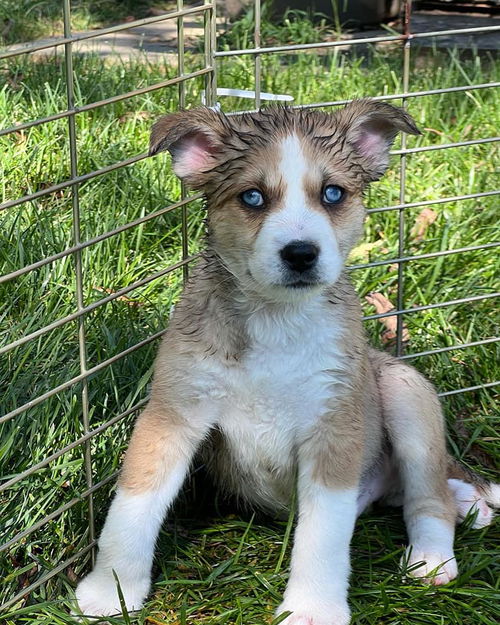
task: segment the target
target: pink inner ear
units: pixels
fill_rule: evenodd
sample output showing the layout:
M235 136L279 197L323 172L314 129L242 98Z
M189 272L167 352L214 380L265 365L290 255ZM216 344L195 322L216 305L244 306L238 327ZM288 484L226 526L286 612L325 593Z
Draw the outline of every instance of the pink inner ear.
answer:
M364 156L370 157L379 155L387 149L387 142L383 135L379 133L365 129L361 131L360 136L355 140L355 145L359 152Z
M209 169L212 163L211 155L216 151L214 147L207 136L202 133L193 133L183 138L174 149L174 171L181 178L199 173L206 169Z

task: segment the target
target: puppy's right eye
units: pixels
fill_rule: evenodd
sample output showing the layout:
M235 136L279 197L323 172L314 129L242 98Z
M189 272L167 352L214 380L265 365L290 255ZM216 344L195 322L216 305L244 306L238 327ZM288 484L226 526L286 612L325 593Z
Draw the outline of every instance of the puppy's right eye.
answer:
M247 207L254 208L262 208L264 205L264 198L261 192L257 189L250 189L243 192L239 196L241 200Z

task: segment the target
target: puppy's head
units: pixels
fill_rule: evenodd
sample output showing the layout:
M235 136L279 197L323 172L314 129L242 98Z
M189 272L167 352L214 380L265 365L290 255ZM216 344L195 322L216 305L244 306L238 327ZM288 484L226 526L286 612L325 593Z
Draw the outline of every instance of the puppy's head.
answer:
M172 155L174 172L191 187L203 190L208 199L208 218L211 246L243 288L273 301L294 301L331 285L338 279L348 253L361 234L364 213L362 194L368 183L381 177L388 165L390 147L398 131L420 134L411 117L403 110L387 104L359 100L332 114L314 111L296 111L284 108L272 108L255 113L228 117L209 109L198 109L172 114L161 119L153 126L150 154L168 149Z

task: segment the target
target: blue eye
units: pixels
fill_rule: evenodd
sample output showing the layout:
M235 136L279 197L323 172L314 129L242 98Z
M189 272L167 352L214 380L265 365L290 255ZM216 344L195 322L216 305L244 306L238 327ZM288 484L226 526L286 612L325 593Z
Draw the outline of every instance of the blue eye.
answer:
M340 202L343 198L345 193L343 189L336 185L326 185L323 190L322 201L327 204L336 204Z
M247 206L253 208L260 208L264 206L264 198L262 194L259 190L255 189L250 189L241 193L240 197L243 203Z

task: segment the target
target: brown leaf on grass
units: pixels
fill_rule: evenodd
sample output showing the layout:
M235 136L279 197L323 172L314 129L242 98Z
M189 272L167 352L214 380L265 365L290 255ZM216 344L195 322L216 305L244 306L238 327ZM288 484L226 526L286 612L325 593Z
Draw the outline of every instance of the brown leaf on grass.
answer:
M116 298L116 301L121 301L132 307L138 307L142 305L142 303L136 300L131 299L126 296L120 296ZM92 288L97 291L103 293L110 295L114 294L116 292L111 289L99 286L93 286Z
M153 113L146 111L130 111L125 113L118 118L119 123L125 123L131 120L149 120L153 118Z
M21 88L21 84L20 84L24 79L25 77L23 73L19 72L17 73L12 73L8 75L6 79L8 84L12 90L16 91L20 89Z
M66 574L68 578L72 583L76 583L78 581L78 577L75 572L72 566L68 566L66 570Z
M35 563L31 568L19 576L18 581L19 587L22 589L27 588L31 583L33 578L39 571L38 567Z
M13 134L16 144L18 147L22 147L26 144L27 140L27 138L26 133L22 130L15 130Z
M47 189L51 187L52 185L53 184L47 181L39 181L36 187L36 191L39 191ZM65 197L65 189L60 189L56 191L55 191L50 194L50 197L58 199L61 199Z
M433 133L439 135L439 136L443 136L445 133L439 130L431 128L426 127L423 129L427 132Z
M350 261L354 263L357 262L369 262L371 252L378 249L385 243L381 240L373 242L366 242L354 247L351 251L349 257Z
M146 619L145 623L148 625L167 625L165 620L159 620L151 616L148 616Z
M381 336L383 344L391 347L394 343L397 335L397 315L392 315L380 318L379 320L384 327ZM387 313L395 310L395 305L381 293L373 292L368 295L365 298L368 303L374 306L377 314ZM402 333L402 340L405 345L409 342L410 336L406 324L403 324Z
M471 124L467 124L469 125L466 125L461 134L462 141L466 136L468 136L473 128L473 125Z
M429 208L424 208L419 214L416 219L413 227L411 231L410 235L414 243L417 243L423 240L425 236L430 225L432 225L436 220L438 216L436 212Z

